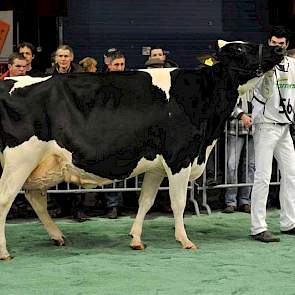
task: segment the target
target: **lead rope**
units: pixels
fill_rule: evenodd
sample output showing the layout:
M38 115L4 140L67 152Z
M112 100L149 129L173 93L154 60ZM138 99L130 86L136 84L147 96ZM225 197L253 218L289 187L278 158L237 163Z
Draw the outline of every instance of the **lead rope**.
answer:
M259 46L258 57L259 61L258 70L257 68L256 73L257 77L261 77L263 75L262 66L262 58L263 44L260 43Z

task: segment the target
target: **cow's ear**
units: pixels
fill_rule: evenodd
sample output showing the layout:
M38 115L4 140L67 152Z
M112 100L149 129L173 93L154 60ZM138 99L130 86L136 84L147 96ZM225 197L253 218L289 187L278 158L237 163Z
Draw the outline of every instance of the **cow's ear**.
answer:
M219 39L218 42L218 47L221 48L227 44L229 42L222 40Z

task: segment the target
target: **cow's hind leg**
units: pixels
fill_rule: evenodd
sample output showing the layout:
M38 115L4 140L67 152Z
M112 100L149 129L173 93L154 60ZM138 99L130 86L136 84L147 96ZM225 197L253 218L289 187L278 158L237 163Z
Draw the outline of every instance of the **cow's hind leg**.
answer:
M143 250L145 247L141 240L142 229L145 216L152 206L154 202L157 192L164 177L156 173L147 172L144 177L139 200L139 208L134 222L131 230L130 235L132 238L130 245L131 248L135 250Z
M5 260L12 259L6 247L5 226L6 218L9 210L16 196L20 191L26 180L35 168L36 168L42 157L46 144L44 144L35 137L31 137L30 140L14 148L6 148L3 153L2 163L3 167L3 171L0 182L0 259Z
M47 192L45 191L26 191L25 195L27 199L36 213L38 217L47 231L50 238L54 241L55 245L59 246L63 246L65 244L64 240L64 236L63 234L54 222L50 216L47 209Z
M183 169L178 173L172 175L171 170L166 166L166 170L169 181L169 191L171 202L171 208L172 208L175 220L175 237L177 241L179 241L184 249L195 249L197 248L188 238L185 230L183 217L186 203L187 190L189 178L191 170L191 167Z
M11 260L12 258L7 250L6 246L5 229L5 224L7 215L15 198L17 194L17 192L13 191L10 186L5 174L5 171L3 171L0 182L0 260Z
M16 196L21 189L24 183L36 166L38 162L38 159L27 160L29 155L23 157L22 158L23 154L18 154L10 151L9 149L5 154L5 162L3 171L0 182L0 260L9 260L12 258L7 250L6 245L5 228L5 224L7 215Z

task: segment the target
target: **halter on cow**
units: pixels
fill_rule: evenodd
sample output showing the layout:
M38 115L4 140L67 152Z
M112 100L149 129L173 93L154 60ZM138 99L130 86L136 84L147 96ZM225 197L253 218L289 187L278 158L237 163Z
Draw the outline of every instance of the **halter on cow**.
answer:
M168 176L171 205L175 219L175 236L184 248L194 249L197 247L188 239L184 226L183 219L188 181L198 178L203 172L207 158L215 142L223 132L224 124L232 111L238 96L238 86L255 77L257 68L265 72L281 61L283 54L280 50L247 43L227 43L218 53L220 62L212 67L205 67L199 70L167 69L148 70L135 72L99 74L72 74L41 78L18 77L0 82L0 134L1 162L3 171L0 182L0 259L8 260L12 258L6 249L5 226L6 216L17 194L23 187L26 191L26 196L51 238L58 245L64 245L64 236L48 214L46 190L52 186L63 181L75 183L84 186L95 186L109 183L113 180L145 173L139 204L139 210L130 233L132 237L130 246L134 249L142 249L141 232L145 215L152 205L159 187L164 177ZM260 49L262 53L258 59Z

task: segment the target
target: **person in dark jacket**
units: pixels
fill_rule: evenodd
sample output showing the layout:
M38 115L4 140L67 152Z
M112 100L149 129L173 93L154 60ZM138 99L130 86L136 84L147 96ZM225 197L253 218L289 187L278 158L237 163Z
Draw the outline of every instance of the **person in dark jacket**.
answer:
M57 49L55 53L55 65L52 67L46 70L46 74L50 74L50 75L54 74L75 73L79 72L83 72L83 70L80 65L73 63L74 55L73 49L68 45L60 45Z
M50 58L53 58L52 62L53 66L46 70L45 74L53 75L57 74L76 73L84 72L81 66L77 64L73 63L74 55L73 49L68 45L60 45L56 50L54 55ZM60 216L66 216L72 214L74 219L78 221L78 222L82 222L88 220L88 216L85 213L85 205L84 207L85 195L83 194L78 194L73 197L69 196L59 196L54 200L59 204L61 211Z
M162 47L158 46L152 46L150 50L149 60L150 59L159 59L164 62L163 68L171 68L178 67L178 65L173 61L167 58L167 53Z
M43 76L43 73L39 70L35 68L32 67L32 63L35 57L35 48L33 44L28 42L23 42L18 45L17 50L19 53L23 54L25 58L27 63L26 74L27 75L34 77L38 77Z
M110 62L110 57L115 53L119 51L117 48L110 48L104 53L103 58L103 65L101 71L102 72L107 72L109 71L108 66L108 65Z

